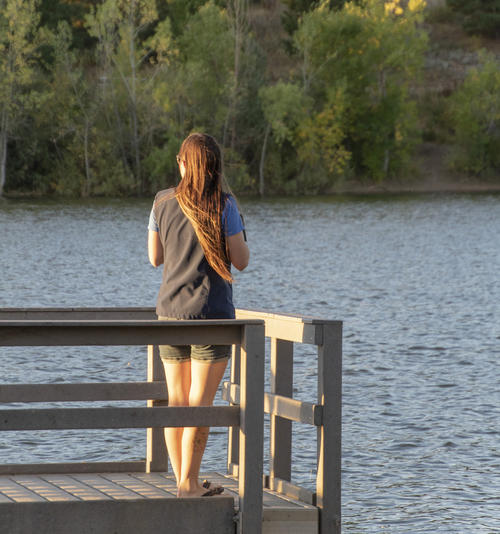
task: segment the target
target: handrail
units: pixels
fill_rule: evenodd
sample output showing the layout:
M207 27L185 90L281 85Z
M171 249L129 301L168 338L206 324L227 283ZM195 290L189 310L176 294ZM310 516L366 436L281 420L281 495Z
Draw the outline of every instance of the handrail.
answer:
M270 457L269 475L265 477L266 486L275 491L317 506L320 511L319 534L341 534L341 422L342 400L342 322L303 316L248 310L236 310L237 319L261 319L265 321L265 334L271 341L270 370L270 392L265 394L265 412L270 414ZM291 483L292 463L292 420L317 427L317 466L316 491L312 493ZM317 345L317 404L307 403L293 399L293 347L296 342ZM237 404L237 389L239 381L238 360L236 356L232 362L231 383L225 385L225 397L232 405ZM238 438L235 432L229 428L228 470L238 472Z
M149 471L165 468L165 446L159 438L165 426L225 426L238 429L242 455L239 483L238 531L243 534L259 533L262 528L262 463L264 356L264 326L262 320L153 321L150 317L141 320L119 317L124 310L104 310L109 318L115 313L114 318L105 320L97 317L103 310L28 310L0 310L0 346L45 346L148 345L148 384L129 384L125 394L119 392L120 384L110 384L113 400L137 396L141 400L147 394L148 408L117 407L12 409L0 410L0 430L9 431L14 430L116 428L148 428L147 461L141 465ZM241 397L239 406L185 407L167 407L164 399L158 398L158 384L161 374L157 348L151 344L235 344L241 347ZM20 402L23 393L28 395L27 402L90 400L95 400L103 394L103 384L44 384L37 393L32 384L12 384L3 386L0 401ZM73 469L73 464L31 465L32 473L69 471ZM0 473L27 472L23 466L0 466ZM75 465L76 471L88 471L88 466ZM137 468L138 462L127 463L123 466ZM67 320L75 314L80 314L80 320ZM126 314L133 314L133 310L127 310Z
M75 320L84 319L132 319L136 320L145 319L156 319L155 309L151 307L89 307L12 307L8 308L0 308L0 320L27 320L42 319L63 320L69 317Z
M0 403L22 403L49 402L105 401L148 400L167 401L167 394L164 381L159 380L146 382L123 382L103 383L99 382L89 383L61 383L39 384L2 384L0 388Z
M211 344L216 345L240 343L242 334L240 327L261 324L255 321L221 320L191 321L124 320L40 320L0 320L0 346L72 346L115 345L150 345L169 344L174 345L191 344Z
M317 505L320 510L319 534L341 534L341 429L342 375L342 322L311 317L244 309L236 309L236 320L259 320L265 323L265 336L271 339L270 376L271 391L262 395L266 413L270 414L270 458L269 475L265 476L266 486L276 491ZM154 308L20 308L0 309L0 319L46 320L51 319L65 320L69 317L83 321L95 320L99 321L141 319L146 323L156 318ZM291 483L292 420L316 426L318 435L317 469L316 492L310 492ZM306 403L293 398L293 354L294 342L316 345L318 355L317 366L317 403ZM164 450L163 437L157 428L148 429L148 470L164 469L166 459L161 456ZM233 406L239 406L238 389L241 382L241 371L239 363L239 350L236 345L232 362L230 384L224 384L224 398ZM229 426L228 457L228 470L236 475L242 473L239 464L239 430ZM150 346L148 352L148 381L152 383L164 381L163 372L158 362L157 348ZM165 400L155 397L152 390L148 406L165 406Z
M321 405L297 400L286 396L273 394L266 392L264 394L264 413L274 415L292 421L318 426L322 426L323 416L323 406ZM239 398L240 388L238 384L225 382L223 385L223 398L233 404L239 404Z

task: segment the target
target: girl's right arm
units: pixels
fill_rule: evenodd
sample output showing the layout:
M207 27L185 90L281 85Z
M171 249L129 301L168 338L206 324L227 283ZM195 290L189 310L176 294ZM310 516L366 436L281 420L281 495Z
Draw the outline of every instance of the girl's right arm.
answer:
M154 267L158 267L159 265L163 264L164 260L164 254L163 247L161 241L159 237L159 232L150 230L148 232L148 252L149 260Z

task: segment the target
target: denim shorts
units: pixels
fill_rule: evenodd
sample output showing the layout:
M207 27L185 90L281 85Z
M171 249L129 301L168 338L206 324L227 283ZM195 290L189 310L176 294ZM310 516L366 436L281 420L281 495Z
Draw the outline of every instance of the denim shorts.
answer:
M209 362L228 360L231 355L232 345L159 345L159 351L161 359L171 362L183 362L192 359L200 361ZM171 318L159 316L158 320L179 320Z

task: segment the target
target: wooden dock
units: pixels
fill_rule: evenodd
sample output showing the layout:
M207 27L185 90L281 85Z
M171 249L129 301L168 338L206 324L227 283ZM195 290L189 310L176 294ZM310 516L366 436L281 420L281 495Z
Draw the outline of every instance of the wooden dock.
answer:
M101 532L131 534L146 532L193 532L199 517L203 516L203 532L217 534L234 533L233 521L239 510L238 482L235 478L215 473L204 474L211 481L225 487L224 495L211 498L176 499L175 477L164 473L68 473L70 474L22 475L0 476L0 534L24 534L28 533L47 534L64 531L71 525L71 534L86 534L97 531L96 524ZM263 507L262 530L263 534L285 533L290 534L316 534L318 529L318 508L265 489L263 495ZM195 524L188 523L194 516Z
M152 309L0 309L0 346L129 345L148 345L148 382L73 384L0 384L0 403L64 403L64 407L0 409L0 431L75 429L147 428L146 457L145 461L58 464L0 465L0 534L126 534L175 532L234 533L340 534L341 380L342 322L237 309L237 320L157 322ZM234 344L231 380L223 385L223 397L230 406L198 407L169 407L157 344ZM211 498L175 498L175 481L167 471L167 458L162 429L167 426L228 426L228 474L210 473L205 477L226 488L223 495ZM316 491L312 492L291 483L292 421L311 425L318 435L318 470ZM293 343L308 343L318 347L318 402L314 404L293 399ZM145 400L148 407L67 408L67 402L114 401ZM263 464L263 413L270 414L270 465L266 474ZM270 392L264 392L264 335L271 339L270 370Z

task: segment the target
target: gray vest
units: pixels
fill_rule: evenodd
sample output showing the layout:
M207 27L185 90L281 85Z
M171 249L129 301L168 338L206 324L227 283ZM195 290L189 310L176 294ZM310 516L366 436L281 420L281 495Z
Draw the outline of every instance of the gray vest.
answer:
M219 276L207 261L192 225L181 209L176 198L174 188L157 192L154 203L154 212L159 228L159 236L164 250L164 263L163 278L158 297L156 311L159 316L183 319L235 318L232 300L232 285Z

